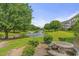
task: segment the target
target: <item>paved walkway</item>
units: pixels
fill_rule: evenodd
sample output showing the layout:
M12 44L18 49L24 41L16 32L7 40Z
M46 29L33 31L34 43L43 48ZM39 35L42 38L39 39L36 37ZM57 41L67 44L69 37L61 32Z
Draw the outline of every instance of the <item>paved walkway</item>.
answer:
M3 48L7 46L7 42L5 40L4 42L0 42L0 48Z
M19 48L13 49L8 52L8 56L21 56L23 51L24 47Z
M34 56L43 56L48 55L46 48L47 48L49 47L45 44L39 44L36 48Z

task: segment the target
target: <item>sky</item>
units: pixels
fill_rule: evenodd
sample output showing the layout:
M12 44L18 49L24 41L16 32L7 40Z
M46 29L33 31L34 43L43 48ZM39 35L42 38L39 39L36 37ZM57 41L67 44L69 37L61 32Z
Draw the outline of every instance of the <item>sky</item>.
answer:
M32 20L32 24L36 25L37 26L42 28L42 26L43 28L45 24L50 22L54 20L58 20L62 22L63 21L70 19L68 18L75 14L79 13L79 4L77 3L69 3L71 4L65 3L30 3L30 5L33 11L32 13L33 19Z

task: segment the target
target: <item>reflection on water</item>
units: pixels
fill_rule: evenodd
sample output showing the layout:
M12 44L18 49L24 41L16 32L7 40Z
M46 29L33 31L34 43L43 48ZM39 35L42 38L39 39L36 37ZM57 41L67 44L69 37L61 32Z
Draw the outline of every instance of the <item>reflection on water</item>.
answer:
M30 32L27 34L25 35L32 37L43 37L44 36L43 31L40 31L35 33L31 32Z

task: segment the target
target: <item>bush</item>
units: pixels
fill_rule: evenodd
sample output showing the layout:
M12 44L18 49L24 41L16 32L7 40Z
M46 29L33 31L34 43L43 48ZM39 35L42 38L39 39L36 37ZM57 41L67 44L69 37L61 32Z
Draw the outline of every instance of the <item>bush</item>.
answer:
M34 33L40 32L38 31L40 30L35 30L35 32Z
M26 46L26 48L24 50L22 55L25 56L32 56L34 54L35 50L33 46L29 45L30 46Z
M4 36L5 35L0 34L0 38Z
M74 37L71 37L67 38L59 38L60 41L63 41L73 43Z
M40 43L38 41L34 40L30 40L28 43L28 44L33 46L36 47L38 47L36 46Z
M52 36L48 35L45 35L44 38L44 42L48 44L50 44L51 43L53 39Z

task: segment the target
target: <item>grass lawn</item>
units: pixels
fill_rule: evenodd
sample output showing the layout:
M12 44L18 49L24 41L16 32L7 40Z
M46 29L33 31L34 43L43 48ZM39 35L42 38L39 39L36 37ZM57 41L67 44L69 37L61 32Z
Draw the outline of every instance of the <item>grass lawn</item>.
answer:
M19 33L8 33L9 36L14 36ZM5 33L4 32L0 32L0 37L5 36Z
M56 31L54 32L44 32L47 34L52 36L54 40L54 41L58 41L58 38L61 38L59 37L64 38L74 37L74 33L73 32L61 31Z
M19 48L25 46L29 45L28 44L28 41L31 40L37 40L39 42L43 42L43 37L31 37L29 38L23 38L11 40L7 40L7 42L8 42L6 47L2 48L0 48L0 56L4 56L7 55L8 51L10 51L12 49ZM56 31L54 32L45 32L45 34L48 34L52 36L54 40L54 41L58 41L58 38L62 37L63 38L74 37L74 33L72 32L60 31ZM12 33L9 33L9 37L11 34L12 36L16 34ZM0 32L1 35L3 35L5 34ZM20 33L23 34L25 33Z
M44 40L40 37L36 37L38 38L24 38L12 40L8 40L7 42L9 43L7 44L8 46L4 48L0 48L0 56L2 56L7 55L8 51L10 51L12 49L22 47L27 45L29 44L27 44L29 40L33 39L38 41L41 42Z
M9 32L8 35L11 36L15 36L17 34L23 34L21 35L28 33L26 32L21 32L15 33ZM5 36L5 33L4 32L0 32L0 37Z

